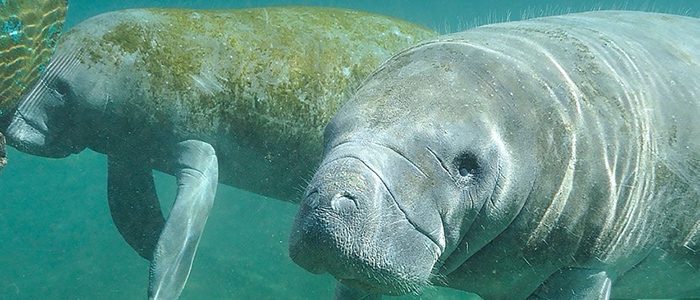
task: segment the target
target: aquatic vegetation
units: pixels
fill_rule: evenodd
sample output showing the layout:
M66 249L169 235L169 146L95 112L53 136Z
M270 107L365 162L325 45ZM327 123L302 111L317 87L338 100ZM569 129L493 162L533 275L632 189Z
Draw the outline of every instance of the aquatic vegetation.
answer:
M2 29L3 34L5 34L15 43L20 43L23 33L22 29L23 27L22 21L15 15L11 15L3 24Z
M30 86L38 79L51 55L61 33L67 7L67 0L15 0L11 1L3 0L0 4L0 55L2 59L0 63L0 115L14 107L19 101L26 87Z

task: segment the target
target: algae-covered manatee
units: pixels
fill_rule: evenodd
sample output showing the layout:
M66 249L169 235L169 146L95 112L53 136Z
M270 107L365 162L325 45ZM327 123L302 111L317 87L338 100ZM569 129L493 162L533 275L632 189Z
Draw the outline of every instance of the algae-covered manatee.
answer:
M151 260L149 296L153 298L172 299L179 295L186 281L200 236L213 202L217 181L286 202L300 199L300 191L322 156L322 129L348 95L368 74L393 53L434 35L431 30L389 17L343 9L300 7L282 7L236 10L137 9L107 13L87 20L64 34L43 77L27 94L9 119L8 142L23 152L50 157L63 157L89 148L108 155L108 196L113 219L123 237L143 257ZM177 196L167 221L163 218L153 184L152 168L176 176L178 184Z
M6 0L0 2L0 117L6 112L14 108L17 104L26 88L34 84L46 66L56 44L63 27L67 5L67 0ZM4 137L0 128L0 170L6 163L6 157Z

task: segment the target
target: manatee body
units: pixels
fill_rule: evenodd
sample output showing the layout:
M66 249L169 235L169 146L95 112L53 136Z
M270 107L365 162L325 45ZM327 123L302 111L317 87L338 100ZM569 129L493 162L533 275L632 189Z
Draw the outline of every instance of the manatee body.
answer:
M432 283L476 293L487 299L514 299L532 297L559 299L654 298L700 298L700 72L700 19L681 16L643 12L597 11L491 25L441 37L403 51L382 65L338 112L326 128L325 157L307 189L290 238L290 255L297 264L314 273L329 272L343 283L338 290L341 297L353 288L376 294L399 294L415 292Z
M9 111L16 106L26 88L34 84L46 66L55 46L62 29L67 7L67 0L14 0L0 2L0 57L3 57L0 61L0 118L4 112ZM4 136L0 132L0 170L7 162L6 157Z
M304 180L309 178L321 157L323 128L349 93L375 68L392 54L422 39L436 35L431 30L396 19L362 12L327 8L285 7L238 10L204 11L169 9L143 9L112 12L89 19L64 34L45 74L24 98L15 112L6 118L8 143L25 152L48 157L63 157L89 148L108 155L108 198L113 219L123 237L143 257L151 260L149 297L171 300L178 297L186 281L200 236L213 201L217 181L276 199L291 201L299 199ZM175 175L178 182L177 196L167 221L163 218L153 183L152 168Z
M435 34L428 29L392 18L361 12L327 8L287 7L280 8L210 11L159 9L126 10L97 16L84 22L67 32L57 51L55 64L43 82L29 96L40 99L42 94L54 92L78 103L70 106L70 116L63 115L45 126L50 131L34 143L28 139L16 139L18 149L46 156L64 156L87 147L108 154L122 148L138 147L138 152L158 152L163 145L186 139L198 139L211 144L217 151L221 167L221 182L274 198L297 202L293 190L302 188L300 177L311 176L314 163L320 161L323 128L350 91L389 55ZM67 136L71 141L58 141L58 134Z

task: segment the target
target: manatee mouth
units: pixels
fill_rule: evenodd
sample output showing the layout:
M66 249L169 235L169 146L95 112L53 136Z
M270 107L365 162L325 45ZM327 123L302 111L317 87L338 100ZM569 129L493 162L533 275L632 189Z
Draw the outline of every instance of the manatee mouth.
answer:
M421 178L426 176L412 160L402 153L393 147L370 141L351 140L339 143L334 146L335 158L324 164L330 164L341 159L354 159L361 163L363 167L372 172L376 180L380 182L388 196L391 200L396 208L402 213L405 220L416 230L432 241L438 249L438 253L442 253L444 249L441 242L441 238L435 228L430 229L426 224L419 224L419 222L413 219L412 214L408 208L403 205L397 199L397 195L402 194L401 184L391 184L386 179L387 175L381 171L381 166L387 167L382 161L394 161L395 163L388 166L389 167L404 167L416 176ZM436 217L436 221L440 223L436 228L443 228L442 219ZM365 154L360 156L353 153L359 153Z
M390 185L384 180L379 172L378 172L368 164L360 159L355 157L353 157L361 162L371 171L382 185L384 189L396 208L403 214L403 219L411 225L413 229L429 239L438 250L437 257L443 250L438 241L438 237L425 230L420 226L411 220L407 211L396 198L395 194L390 187ZM401 155L404 159L403 155Z
M51 135L46 125L26 117L18 110L12 118L6 130L8 143L22 152L34 155L53 158L62 158L79 152L83 149L75 145L70 139L57 136Z
M410 295L418 295L427 286L429 286L429 282L422 280L408 280L391 276L382 276L375 273L368 278L345 278L334 276L339 282L347 286L372 294L380 294L393 296Z
M290 239L290 256L294 262L312 273L329 273L346 285L369 292L393 295L414 294L429 284L433 268L441 252L441 248L434 239L409 219L388 182L382 181L382 174L369 163L353 155L339 155L323 164L312 180L307 195L301 204Z
M23 151L29 149L43 147L46 143L46 138L48 131L45 125L42 126L24 116L21 111L17 111L15 116L13 116L7 130L8 136L10 140L15 141L13 144L18 149Z

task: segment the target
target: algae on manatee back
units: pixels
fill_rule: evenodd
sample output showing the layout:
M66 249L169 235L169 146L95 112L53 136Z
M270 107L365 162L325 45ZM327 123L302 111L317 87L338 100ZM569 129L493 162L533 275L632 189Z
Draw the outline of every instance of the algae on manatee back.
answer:
M65 34L57 49L56 57L64 57L76 66L72 72L49 69L71 85L71 95L80 96L74 103L94 102L107 109L76 131L86 135L105 136L106 131L114 138L93 141L89 148L104 153L118 141L138 144L141 152L157 152L161 145L188 139L197 139L211 144L217 151L221 182L260 194L289 201L298 200L295 193L320 159L324 126L358 84L392 54L437 34L427 28L390 17L343 9L311 7L268 7L264 8L232 10L134 9L108 13L86 20ZM110 121L105 123L103 113L109 115Z
M67 0L2 0L0 6L0 117L5 112L12 109L19 101L26 87L31 86L39 77L46 66L56 44L62 29L67 7Z

